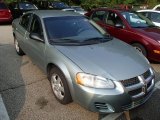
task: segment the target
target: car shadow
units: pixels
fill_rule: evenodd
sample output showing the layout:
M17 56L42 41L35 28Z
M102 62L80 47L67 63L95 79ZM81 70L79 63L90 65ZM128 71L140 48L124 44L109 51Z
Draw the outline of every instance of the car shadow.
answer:
M21 57L19 57L16 53L14 48L13 45L5 45L1 44L0 47L0 93L2 96L3 101L7 110L8 114L10 118L10 120L15 120L20 112L25 102L25 95L26 93L25 84L21 75L20 69L21 67L22 61Z
M4 23L0 23L0 26L7 26L12 24L12 22L2 22Z
M160 62L152 61L149 62L152 64L160 64Z

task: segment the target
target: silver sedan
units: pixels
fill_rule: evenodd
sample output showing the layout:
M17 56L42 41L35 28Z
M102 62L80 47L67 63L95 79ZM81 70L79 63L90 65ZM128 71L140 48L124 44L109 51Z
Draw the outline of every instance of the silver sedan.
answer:
M144 103L151 96L154 85L154 72L146 58L129 45L107 34L104 30L91 20L90 20L79 14L71 12L48 10L42 11L31 11L23 15L21 18L14 20L12 24L14 40L16 51L19 55L27 54L47 75L52 87L54 95L59 102L63 104L68 104L73 100L91 111L109 113L132 109Z

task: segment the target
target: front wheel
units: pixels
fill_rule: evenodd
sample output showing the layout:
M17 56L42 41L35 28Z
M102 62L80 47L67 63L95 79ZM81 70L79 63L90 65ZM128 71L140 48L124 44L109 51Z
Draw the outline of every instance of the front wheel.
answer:
M16 38L14 38L14 43L17 54L21 56L25 54L24 53L20 47L18 42Z
M64 75L58 68L55 67L50 70L49 78L53 92L56 98L59 102L63 104L67 104L71 102L72 102L72 100L68 85L66 79Z
M135 49L141 53L146 57L147 57L147 52L144 46L138 43L135 43L131 45L135 48Z

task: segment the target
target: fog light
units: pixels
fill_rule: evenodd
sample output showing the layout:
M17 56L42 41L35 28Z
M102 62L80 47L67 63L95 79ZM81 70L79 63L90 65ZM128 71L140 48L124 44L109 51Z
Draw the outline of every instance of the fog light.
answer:
M112 113L116 111L114 109L110 104L97 102L96 101L95 106L98 110L99 112L104 113Z
M160 51L158 50L152 50L155 52L153 53L160 54Z

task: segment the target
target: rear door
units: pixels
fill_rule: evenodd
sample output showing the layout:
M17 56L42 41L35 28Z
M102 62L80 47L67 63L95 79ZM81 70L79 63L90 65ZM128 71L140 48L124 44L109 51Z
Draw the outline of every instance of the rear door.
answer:
M18 24L20 25L17 25L15 29L16 34L15 38L16 36L17 41L18 41L20 46L26 54L27 52L27 47L25 41L26 43L26 34L29 28L31 19L32 18L32 14L31 13L27 13L29 14L26 14L20 18L20 22Z

